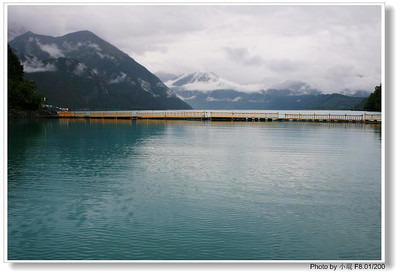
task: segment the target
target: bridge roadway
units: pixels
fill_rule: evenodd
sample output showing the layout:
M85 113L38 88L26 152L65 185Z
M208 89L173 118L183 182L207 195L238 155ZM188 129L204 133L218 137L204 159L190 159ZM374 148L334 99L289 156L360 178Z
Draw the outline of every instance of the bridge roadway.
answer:
M253 112L247 112L243 111L239 112L231 111L140 111L134 112L130 111L84 112L73 112L59 112L59 118L76 118L111 119L158 119L191 120L229 121L295 121L318 122L348 122L371 123L381 123L381 114L372 113L356 114L337 114L305 113Z

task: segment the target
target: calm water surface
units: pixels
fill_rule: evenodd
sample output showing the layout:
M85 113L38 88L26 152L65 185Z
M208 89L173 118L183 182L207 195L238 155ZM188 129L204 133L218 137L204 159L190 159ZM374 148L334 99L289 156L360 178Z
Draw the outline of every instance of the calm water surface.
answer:
M151 121L77 120L41 120L37 121L12 121L9 125L8 176L8 259L13 260L73 260L77 259L134 260L186 259L225 260L259 260L381 259L381 131L379 125L279 122L248 122Z

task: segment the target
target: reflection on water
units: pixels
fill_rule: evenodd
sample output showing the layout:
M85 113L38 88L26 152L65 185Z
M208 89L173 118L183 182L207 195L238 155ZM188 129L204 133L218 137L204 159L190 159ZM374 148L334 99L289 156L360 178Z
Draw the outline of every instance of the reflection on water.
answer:
M218 260L244 259L279 260L338 260L380 259L381 205L380 155L381 143L380 126L366 124L274 122L228 122L144 120L64 120L35 121L9 124L8 187L8 259L70 260L79 259L134 260L138 259L157 260L161 259Z
M107 124L124 125L132 125L132 121L129 119L89 119L89 122L92 124L99 124L99 123L103 124Z

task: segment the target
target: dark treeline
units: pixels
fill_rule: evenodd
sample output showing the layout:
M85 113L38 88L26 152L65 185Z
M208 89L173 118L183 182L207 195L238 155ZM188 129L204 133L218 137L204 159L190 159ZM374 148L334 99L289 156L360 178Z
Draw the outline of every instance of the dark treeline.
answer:
M37 112L43 108L44 97L38 93L37 88L34 82L30 81L24 80L24 76L23 67L20 62L17 56L13 52L10 46L8 46L8 106L9 116L18 116L25 115L28 111L31 115Z
M364 110L371 111L381 111L381 85L375 87L375 91L369 96L364 105Z
M381 112L381 85L375 87L375 91L373 93L372 92L368 98L365 98L360 102L356 105L355 105L354 109L357 110L374 111Z

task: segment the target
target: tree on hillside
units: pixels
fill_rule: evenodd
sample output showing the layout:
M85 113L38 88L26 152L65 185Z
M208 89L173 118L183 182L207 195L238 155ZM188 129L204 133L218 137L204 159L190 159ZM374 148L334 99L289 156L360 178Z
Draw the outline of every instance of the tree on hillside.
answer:
M43 100L43 96L38 93L36 85L31 81L27 81L23 79L24 75L23 68L17 56L13 52L10 46L8 46L8 105L9 109L28 110L38 110L42 108Z
M366 102L364 106L364 110L371 111L381 111L381 85L375 87L375 91L370 95Z

